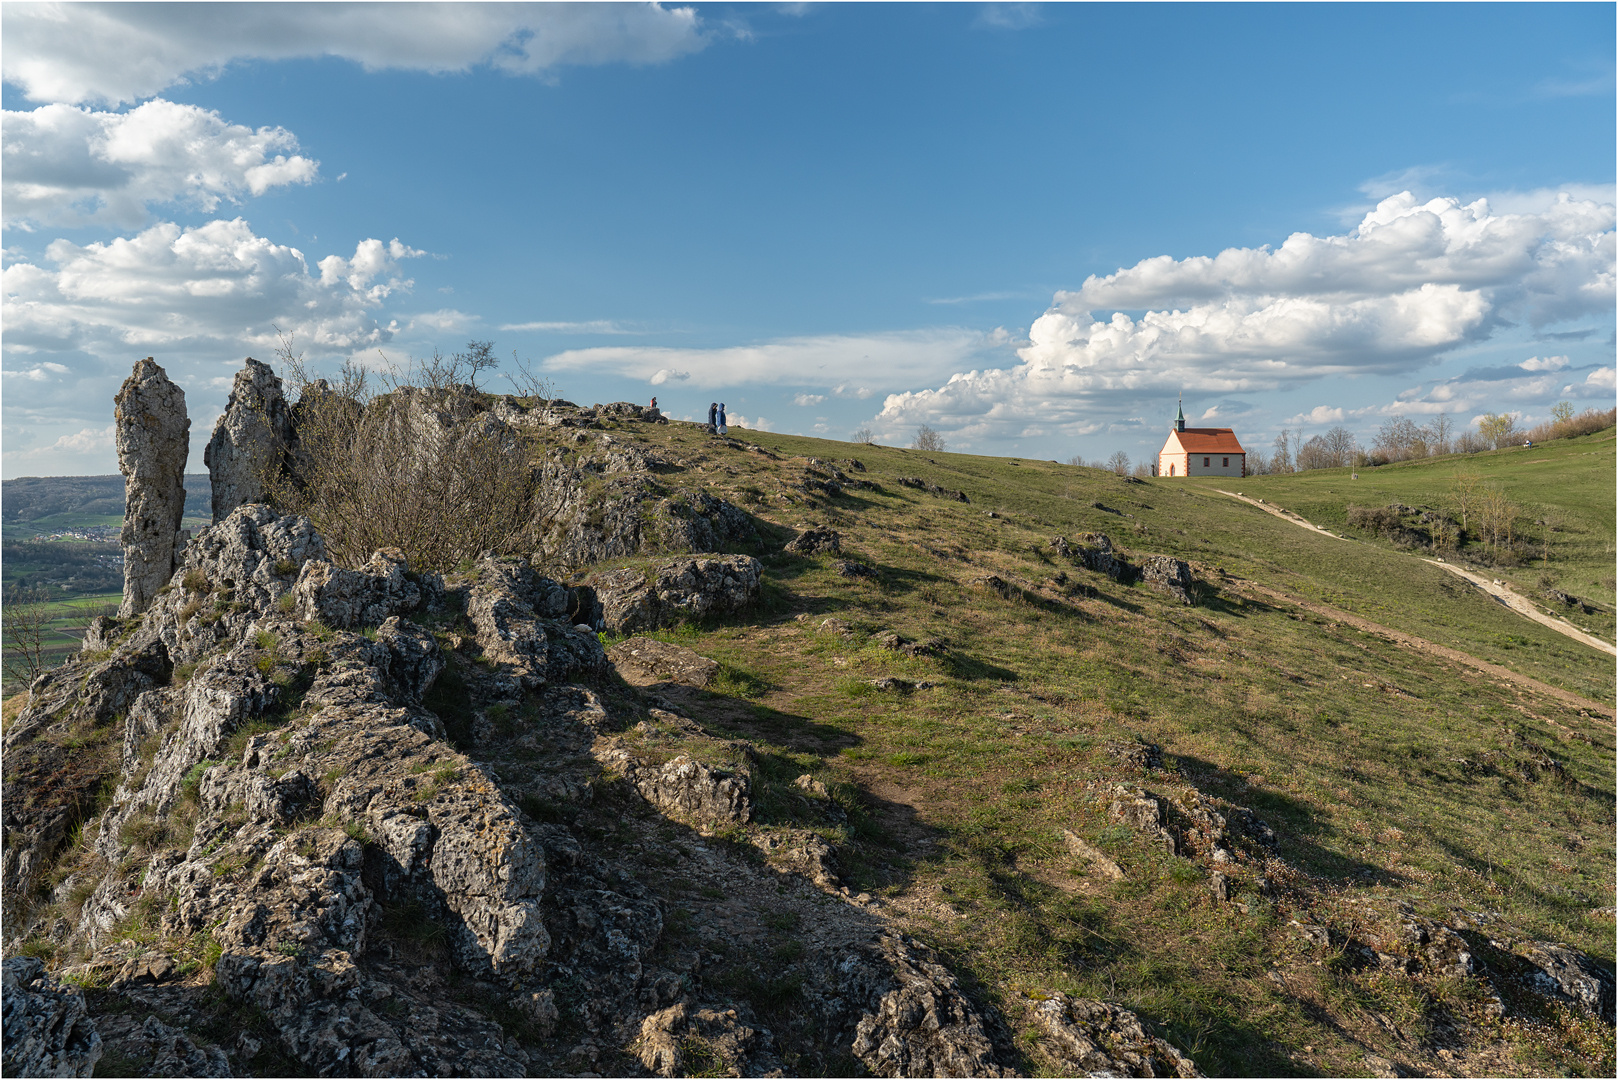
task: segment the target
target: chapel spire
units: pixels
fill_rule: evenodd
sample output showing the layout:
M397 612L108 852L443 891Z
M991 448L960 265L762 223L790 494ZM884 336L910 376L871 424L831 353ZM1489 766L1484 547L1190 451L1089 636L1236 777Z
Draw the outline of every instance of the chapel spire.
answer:
M1177 416L1175 422L1175 430L1179 432L1184 432L1186 428L1186 422L1183 413L1183 395L1177 411Z

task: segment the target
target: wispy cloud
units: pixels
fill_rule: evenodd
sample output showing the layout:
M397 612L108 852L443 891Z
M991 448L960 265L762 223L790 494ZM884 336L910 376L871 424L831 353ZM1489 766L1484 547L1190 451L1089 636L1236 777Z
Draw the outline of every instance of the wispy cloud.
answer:
M1023 292L997 291L950 298L929 298L925 302L935 305L958 305L972 303L1024 298L1034 294Z
M986 3L980 10L974 25L1001 30L1021 30L1041 25L1044 21L1043 5L1038 3Z
M547 359L546 366L555 371L598 370L651 381L664 372L680 372L695 385L717 387L742 384L837 387L831 392L867 396L873 388L894 388L940 377L964 363L995 356L1009 356L1010 335L1003 331L987 332L951 327L865 335L832 335L778 339L747 345L710 348L684 348L653 346L606 346L565 351Z
M564 334L627 335L639 335L652 332L625 326L612 320L591 320L587 321L534 321L504 324L499 327L502 331L534 331Z

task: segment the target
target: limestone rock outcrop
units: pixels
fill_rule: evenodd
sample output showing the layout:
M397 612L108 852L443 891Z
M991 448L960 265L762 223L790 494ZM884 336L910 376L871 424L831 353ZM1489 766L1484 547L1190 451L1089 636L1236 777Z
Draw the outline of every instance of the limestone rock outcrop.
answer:
M774 1048L771 1032L744 1024L736 1009L694 1009L681 1002L645 1017L634 1049L642 1064L655 1075L665 1077L687 1076L699 1071L711 1075L767 1077L784 1075L784 1067Z
M904 1077L997 1077L1011 1074L999 1060L984 1016L961 991L958 982L930 949L906 936L885 932L876 934L861 948L825 959L814 983L805 988L806 1003L833 1028L850 1025L852 1054L874 1075Z
M644 685L660 682L671 682L699 688L707 686L721 668L718 662L700 655L688 648L663 642L644 636L635 636L617 644L607 651L608 658L620 674L631 684Z
M665 627L710 616L738 613L749 607L759 598L762 566L756 558L743 555L712 555L667 559L644 568L632 566L587 577L585 584L593 589L599 605L599 625L610 632L625 633Z
M218 421L203 454L210 476L213 522L218 523L239 505L266 501L266 478L293 449L294 435L291 412L284 396L281 381L269 366L249 357L236 375L226 408Z
M3 998L4 1072L9 1077L90 1077L102 1054L102 1040L95 1024L88 1016L83 995L77 988L65 988L43 970L42 962L34 957L18 956L6 959L0 969L0 994Z
M1172 1077L1190 1078L1204 1076L1190 1059L1164 1040L1149 1034L1133 1011L1104 1002L1070 998L1058 992L1037 1003L1032 1013L1044 1035L1040 1048L1053 1060L1056 1074L1077 1076Z
M1188 605L1193 602L1190 592L1193 586L1193 580L1188 563L1167 556L1155 555L1146 558L1141 565L1141 579L1148 584L1171 595L1181 602Z
M138 362L116 396L115 429L120 472L125 476L125 516L121 536L125 567L125 585L119 615L125 617L143 613L174 572L182 544L180 533L185 501L183 477L189 450L189 426L183 391L167 377L165 370L149 357Z
M841 553L841 534L836 530L820 527L805 530L785 546L785 550L796 554L809 555L826 553L835 554Z
M476 580L469 590L466 611L485 661L526 689L533 690L547 683L584 675L593 676L603 673L608 663L593 629L575 623L577 617L589 618L589 598L533 571L527 560L488 557L472 571Z

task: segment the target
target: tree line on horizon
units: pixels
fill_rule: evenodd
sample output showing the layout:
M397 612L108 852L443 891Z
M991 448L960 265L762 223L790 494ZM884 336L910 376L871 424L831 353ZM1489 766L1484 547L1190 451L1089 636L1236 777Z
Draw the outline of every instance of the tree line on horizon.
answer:
M1304 429L1283 429L1274 439L1270 453L1250 448L1247 452L1247 475L1287 474L1317 469L1349 467L1368 468L1403 461L1454 454L1473 454L1527 442L1541 442L1591 433L1618 424L1618 409L1576 411L1571 402L1562 401L1553 406L1551 419L1528 429L1520 428L1510 413L1487 413L1473 425L1457 431L1453 417L1441 413L1425 426L1397 413L1381 425L1368 447L1361 445L1356 435L1340 425L1304 440ZM1155 475L1156 458L1132 463L1128 454L1120 449L1106 458L1087 459L1077 454L1067 464L1111 471L1121 476L1149 477Z

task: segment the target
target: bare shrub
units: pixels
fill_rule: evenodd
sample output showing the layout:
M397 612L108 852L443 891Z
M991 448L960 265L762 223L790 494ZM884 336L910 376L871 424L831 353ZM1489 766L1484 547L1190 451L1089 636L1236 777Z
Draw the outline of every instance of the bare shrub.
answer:
M912 445L914 449L932 452L945 452L947 444L942 435L927 425L923 424L918 429Z
M1126 452L1120 450L1114 452L1107 461L1107 468L1120 476L1128 476L1130 468L1130 458Z
M20 687L30 686L34 680L45 668L45 644L52 617L49 594L45 589L24 587L8 590L0 604L0 633L3 637L4 674L7 680Z
M1391 535L1402 528L1402 520L1400 515L1392 509L1384 507L1366 507L1350 506L1347 511L1347 521L1350 526L1385 536Z
M529 439L485 412L486 400L469 381L487 369L493 345L473 341L465 354L413 362L405 378L390 370L377 377L389 392L372 396L372 373L347 360L334 383L312 378L290 338L284 337L279 355L296 398L293 413L296 440L264 478L270 502L283 511L306 515L324 536L329 554L342 566L358 566L380 548L398 548L415 570L444 572L487 552L520 553L533 550L542 522L538 476Z
M868 426L864 426L854 432L852 437L852 441L858 444L867 445L875 444L875 432Z
M1604 411L1591 408L1576 414L1570 402L1562 401L1553 407L1551 420L1537 426L1523 434L1526 441L1541 442L1590 434L1611 427L1618 421L1618 408Z

